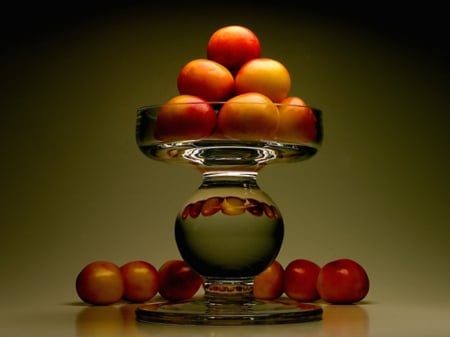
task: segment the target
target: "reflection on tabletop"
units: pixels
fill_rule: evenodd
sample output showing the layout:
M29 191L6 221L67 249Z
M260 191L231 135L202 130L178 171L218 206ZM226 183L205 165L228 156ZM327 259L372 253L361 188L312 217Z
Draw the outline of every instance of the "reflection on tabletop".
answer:
M187 325L168 325L152 323L143 323L135 320L135 309L143 304L133 304L123 303L118 305L104 306L86 306L80 310L76 318L76 335L80 337L135 337L182 336L189 337L212 336L216 337L227 336L235 336L241 334L248 336L268 336L273 337L274 329L284 337L367 337L369 328L369 317L364 307L365 303L350 305L337 305L321 304L323 308L323 315L320 321L290 324L235 326L209 326Z

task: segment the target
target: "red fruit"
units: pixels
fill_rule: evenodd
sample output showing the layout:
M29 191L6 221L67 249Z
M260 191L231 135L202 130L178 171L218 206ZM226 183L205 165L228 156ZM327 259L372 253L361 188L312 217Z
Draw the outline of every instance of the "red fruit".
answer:
M190 95L178 95L168 100L161 108L157 117L154 134L156 139L164 141L185 140L202 138L210 136L213 132L216 125L217 119L216 114L212 106L203 99L199 97Z
M290 96L281 101L279 108L280 113L279 116L279 126L277 132L276 138L281 141L292 142L312 142L317 139L317 134L316 117L310 107L306 106L304 102L301 98L294 96Z
M125 264L120 267L121 272L124 282L125 289L124 290L123 299L133 302L145 302L155 296L158 291L159 286L157 269L151 264L145 261L132 261Z
M225 137L229 138L249 140L273 139L277 130L279 122L279 112L277 107L268 97L256 92L252 92L235 96L228 100L222 107L219 113L217 124L219 132Z
M260 57L261 53L261 46L258 38L255 33L251 30L249 28L237 25L231 25L217 29L210 37L207 46L207 57L225 66L233 72L237 71L243 64L249 60Z
M212 60L206 59L194 59L183 66L177 77L177 86L180 95L192 95L200 97L208 101L220 101L228 99L232 94L234 90L234 79L232 73L224 66Z
M284 291L287 296L295 300L303 302L309 302L317 300L320 298L319 294L316 288L317 279L320 271L320 266L310 260L304 259L297 259L292 261L286 266L284 274Z
M268 58L255 58L245 63L238 71L235 77L235 90L236 94L241 94L251 92L257 92L266 96L276 103L280 102L287 97L291 88L291 81L290 74L286 67L280 62L274 59Z
M85 266L78 274L76 280L76 290L79 297L86 303L97 305L108 305L117 302L121 299L124 292L124 282L119 267L114 263L106 261L94 261Z
M283 275L284 269L280 262L275 261L262 272L255 277L253 293L255 298L259 299L270 300L278 298L282 295L283 291Z
M369 278L367 273L363 267L354 260L345 258L332 261L326 264L322 267L318 276L317 285L317 289L322 299L330 303L337 304L348 304L357 302L363 299L367 294L369 290Z
M193 297L200 288L203 283L203 280L200 275L193 270L184 260L169 260L160 267L158 272L160 285L159 290L160 295L166 299L175 301L180 300L185 300Z

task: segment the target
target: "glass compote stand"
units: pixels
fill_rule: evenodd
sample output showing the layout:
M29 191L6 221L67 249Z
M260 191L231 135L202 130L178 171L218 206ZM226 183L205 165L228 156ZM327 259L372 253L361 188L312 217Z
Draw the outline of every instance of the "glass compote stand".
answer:
M204 278L204 296L178 302L169 301L144 304L135 311L137 321L176 324L237 325L294 323L321 319L322 307L312 303L302 303L283 298L275 300L258 300L253 297L253 279L274 261L280 250L284 235L284 223L279 209L275 203L257 184L258 172L268 164L279 163L292 163L308 159L318 151L322 137L321 112L315 108L297 106L285 107L293 111L301 109L308 112L310 117L298 122L287 141L281 136L274 136L269 139L257 139L253 136L234 139L218 133L196 139L186 139L179 137L169 140L156 139L155 130L160 109L175 109L176 104L147 106L138 109L136 136L138 147L149 158L169 163L190 165L197 168L202 175L201 185L179 210L175 222L175 239L182 258ZM218 115L224 103L218 102L208 102ZM245 103L247 109L252 109L252 103Z

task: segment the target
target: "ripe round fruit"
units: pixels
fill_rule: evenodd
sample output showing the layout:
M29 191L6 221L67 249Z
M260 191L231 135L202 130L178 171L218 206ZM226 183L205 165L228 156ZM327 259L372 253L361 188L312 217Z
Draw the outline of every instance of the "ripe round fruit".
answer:
M284 274L284 291L286 295L292 299L303 302L311 302L319 299L320 297L316 287L319 272L321 267L312 261L305 259L295 259L286 266Z
M316 117L311 108L307 106L301 98L293 96L290 96L281 101L279 106L280 116L280 121L276 136L277 140L288 142L313 142L317 137Z
M108 305L117 302L122 298L124 291L124 283L120 269L116 264L106 261L94 261L85 266L79 273L76 279L76 290L79 297L86 303L97 305Z
M208 101L222 101L228 99L234 91L234 78L231 72L226 67L215 61L207 59L195 59L184 65L178 75L177 80L177 86L180 95L192 95L200 97Z
M279 61L269 58L256 58L245 63L238 71L235 78L235 90L236 94L240 94L250 92L258 92L270 98L273 102L277 103L288 97L291 87L291 80L290 75L286 67Z
M216 113L211 105L203 99L196 96L188 95L179 95L170 99L161 107L156 120L154 135L156 139L165 141L182 140L196 139L210 136L213 132L217 121Z
M219 28L211 35L208 41L207 48L207 58L215 61L225 66L233 72L236 71L247 61L261 56L261 47L260 42L256 34L251 30L249 28L237 25L230 25Z
M367 273L361 265L352 259L343 258L332 261L326 264L322 267L318 276L317 285L317 289L323 300L333 304L349 304L357 302L363 299L367 294L369 290L369 278Z
M159 291L160 295L166 299L175 301L180 300L185 300L193 297L200 288L203 283L203 280L200 275L195 272L184 260L170 260L165 263L158 269L160 286Z
M137 261L132 261L125 264L120 267L121 272L124 282L124 290L123 299L133 302L143 302L149 300L155 296L158 291L159 286L157 269L151 264L145 261L135 260Z
M227 101L220 109L218 119L218 130L224 137L247 140L272 139L275 135L279 122L279 112L277 106L267 97L262 94L253 92L235 96Z
M255 277L254 282L253 294L255 298L259 299L270 300L278 298L282 295L283 291L283 275L284 271L283 267L280 262L275 260L274 262L262 272Z

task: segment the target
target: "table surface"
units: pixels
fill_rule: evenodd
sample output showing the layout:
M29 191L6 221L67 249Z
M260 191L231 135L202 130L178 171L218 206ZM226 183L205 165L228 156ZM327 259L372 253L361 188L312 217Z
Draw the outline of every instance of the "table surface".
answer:
M378 302L368 300L354 305L335 305L319 302L323 309L322 320L310 322L268 325L236 326L216 326L170 325L136 322L135 317L135 308L141 304L120 303L108 306L90 306L78 301L63 303L55 303L48 299L45 300L16 303L1 306L0 337L49 336L63 337L68 336L91 337L137 336L142 337L153 336L271 336L300 337L298 336L319 337L363 337L367 336L424 337L428 336L439 337L450 337L450 306L449 302L435 303L409 303L395 300Z
M167 0L167 8L144 5L107 10L92 10L77 18L73 0L66 9L61 2L50 11L39 2L26 14L24 3L17 2L18 11L4 16L5 37L15 29L1 56L0 69L4 82L0 147L3 207L0 213L0 337L49 337L182 336L237 337L254 336L307 337L450 337L450 225L449 133L450 121L448 37L437 28L449 25L440 6L418 6L415 14L408 5L396 12L378 5L364 12L354 5L354 18L350 13L302 9L288 10L277 2L271 7L215 2L221 8L185 6L182 11ZM346 306L323 305L323 320L313 322L281 325L243 326L173 326L136 323L133 305L125 303L104 307L90 307L79 300L73 286L78 271L87 263L101 258L120 264L140 258L159 266L168 259L179 257L173 234L173 219L181 204L200 181L197 172L147 159L139 151L134 140L135 110L140 105L162 102L177 90L173 78L182 63L201 54L210 32L232 21L253 27L264 43L264 55L282 60L290 69L293 81L292 92L324 111L325 142L318 155L306 163L268 168L261 172L260 185L281 207L287 231L278 259L285 265L297 257L310 259L321 265L338 258L351 257L367 268L371 281L371 291L361 304ZM103 0L98 9L109 8Z

